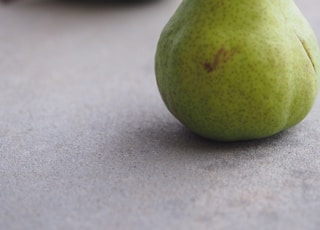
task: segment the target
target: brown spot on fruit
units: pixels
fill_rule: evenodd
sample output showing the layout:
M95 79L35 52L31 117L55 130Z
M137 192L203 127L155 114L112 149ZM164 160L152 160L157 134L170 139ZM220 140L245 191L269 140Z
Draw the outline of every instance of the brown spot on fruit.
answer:
M219 65L223 64L232 59L233 57L238 51L239 50L235 49L227 50L223 47L219 49L215 55L212 62L205 62L203 66L205 70L209 73L210 73L217 69Z

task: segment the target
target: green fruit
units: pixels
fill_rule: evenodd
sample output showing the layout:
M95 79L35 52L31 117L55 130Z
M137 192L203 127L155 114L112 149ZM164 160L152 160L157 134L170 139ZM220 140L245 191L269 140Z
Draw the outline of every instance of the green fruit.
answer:
M165 104L171 113L187 127L201 136L216 140L225 141L247 140L268 137L297 124L308 114L315 100L319 86L320 56L316 37L308 23L292 0L184 0L161 34L157 49L155 67L158 87Z

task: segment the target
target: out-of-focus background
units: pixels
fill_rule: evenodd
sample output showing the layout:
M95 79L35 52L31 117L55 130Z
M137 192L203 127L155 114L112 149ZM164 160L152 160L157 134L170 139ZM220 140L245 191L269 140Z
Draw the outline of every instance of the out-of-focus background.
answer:
M96 1L18 0L0 6L0 229L7 230L33 229L248 229L320 229L320 137L319 98L308 117L300 125L273 137L258 141L225 144L207 141L188 132L168 113L161 100L156 86L154 72L154 54L160 32L181 1L173 0L146 1L138 4ZM320 39L319 0L298 0L297 3Z

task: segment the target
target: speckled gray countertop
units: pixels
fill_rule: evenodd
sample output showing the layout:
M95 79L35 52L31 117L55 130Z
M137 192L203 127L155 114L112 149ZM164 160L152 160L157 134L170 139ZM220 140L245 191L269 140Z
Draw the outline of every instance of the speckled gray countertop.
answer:
M296 127L268 139L257 141L225 144L206 141L188 132L168 113L161 100L156 87L153 64L156 43L161 30L178 5L180 0L165 0L147 4L132 5L116 5L43 0L22 0L0 7L0 230L37 229L160 229L315 229L320 229L320 99L306 119ZM299 0L297 2L320 38L320 2L316 0Z

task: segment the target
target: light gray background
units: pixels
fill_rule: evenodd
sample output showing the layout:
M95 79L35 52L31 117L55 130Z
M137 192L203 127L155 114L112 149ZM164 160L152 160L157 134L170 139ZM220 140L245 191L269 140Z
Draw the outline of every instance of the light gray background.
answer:
M10 5L0 6L0 230L23 229L236 229L320 229L320 157L319 150L320 132L319 99L308 117L296 127L270 138L258 141L226 144L206 141L188 132L168 113L161 100L156 86L153 65L156 44L161 30L180 2L179 0L165 0L148 4L132 5L115 5L42 0L21 0ZM299 0L297 2L320 38L320 2L316 0Z

